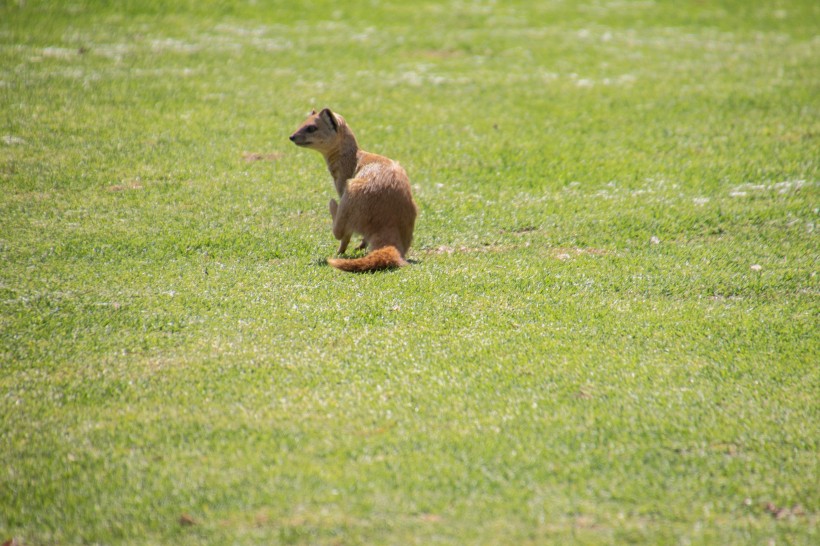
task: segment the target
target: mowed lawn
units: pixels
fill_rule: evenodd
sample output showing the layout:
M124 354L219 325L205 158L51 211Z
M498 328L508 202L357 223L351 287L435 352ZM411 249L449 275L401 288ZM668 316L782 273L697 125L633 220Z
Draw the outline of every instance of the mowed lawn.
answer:
M19 545L268 544L280 545L817 544L820 509L820 287L818 250L820 127L820 4L813 0L495 1L72 1L0 1L0 541ZM311 109L327 106L344 115L364 149L397 159L408 171L420 211L408 268L375 274L348 275L325 265L336 249L326 205L335 192L321 156L286 140Z

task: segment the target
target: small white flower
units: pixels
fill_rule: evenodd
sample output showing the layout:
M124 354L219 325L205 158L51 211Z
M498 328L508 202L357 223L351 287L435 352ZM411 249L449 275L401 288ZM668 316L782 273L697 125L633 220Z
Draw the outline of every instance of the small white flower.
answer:
M650 240L651 244L656 244L654 245L660 244L660 239L656 236L652 236Z
M751 270L756 271L760 271L762 270L762 266L758 264L755 264L751 265Z

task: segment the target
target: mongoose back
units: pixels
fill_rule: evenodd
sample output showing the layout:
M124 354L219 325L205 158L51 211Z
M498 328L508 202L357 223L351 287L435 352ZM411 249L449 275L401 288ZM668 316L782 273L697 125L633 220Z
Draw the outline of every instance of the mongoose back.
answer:
M353 234L360 234L363 238L359 249L370 248L367 256L355 259L328 259L330 265L344 271L366 272L399 267L407 264L405 257L411 243L418 209L412 197L410 184L405 170L396 162L385 157L361 150L353 133L341 116L326 108L317 114L315 110L289 138L298 146L313 149L323 154L340 200L330 199L329 208L333 223L333 236L340 241L338 254L344 254Z

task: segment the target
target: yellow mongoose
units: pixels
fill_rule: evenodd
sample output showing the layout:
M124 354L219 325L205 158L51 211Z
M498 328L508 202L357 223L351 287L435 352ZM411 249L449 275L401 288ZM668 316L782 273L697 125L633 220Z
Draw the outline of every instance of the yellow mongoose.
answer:
M359 259L329 259L328 264L344 271L363 272L406 266L405 256L411 243L417 211L406 172L398 163L385 157L361 150L352 131L341 116L326 108L317 114L315 110L291 136L290 140L299 146L313 149L323 154L340 199L330 199L329 207L333 222L333 235L341 242L337 253L344 254L354 232L363 236L359 249L370 248L370 253Z

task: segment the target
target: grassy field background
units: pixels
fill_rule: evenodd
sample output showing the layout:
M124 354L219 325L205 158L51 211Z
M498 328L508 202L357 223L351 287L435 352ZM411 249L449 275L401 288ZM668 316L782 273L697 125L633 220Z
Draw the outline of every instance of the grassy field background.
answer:
M820 154L820 5L816 1L454 1L448 2L6 1L0 4L0 538L27 544L817 544L819 503L820 353L818 349L818 158ZM327 207L333 188L321 157L286 140L311 108L328 106L344 115L364 148L399 160L409 173L420 209L410 268L359 276L337 272L323 263L335 250Z

